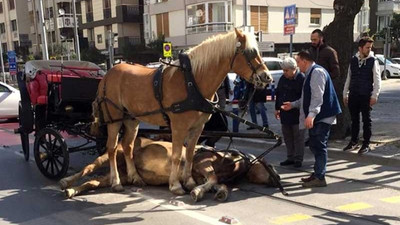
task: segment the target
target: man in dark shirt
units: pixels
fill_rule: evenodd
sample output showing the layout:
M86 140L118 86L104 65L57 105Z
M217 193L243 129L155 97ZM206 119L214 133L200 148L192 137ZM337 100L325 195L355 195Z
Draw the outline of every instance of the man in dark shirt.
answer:
M324 43L324 36L323 32L319 29L315 29L311 34L311 46L309 50L311 56L315 63L322 66L323 68L327 70L330 75L331 78L333 79L340 76L340 73L338 60L337 53L333 48L329 46Z
M280 119L282 132L287 150L287 159L279 164L283 166L292 165L297 168L301 168L304 154L304 129L299 129L299 109L295 108L288 111L280 110L284 102L290 102L295 101L301 98L302 88L305 77L297 68L297 62L292 58L286 58L281 64L284 74L280 79L276 91L275 114L276 119Z

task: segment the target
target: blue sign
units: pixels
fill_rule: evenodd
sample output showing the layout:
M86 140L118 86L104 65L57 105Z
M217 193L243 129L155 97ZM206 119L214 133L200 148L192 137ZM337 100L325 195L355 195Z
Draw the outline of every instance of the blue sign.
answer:
M8 51L8 57L9 69L10 75L16 75L17 71L16 55L15 51Z
M295 5L291 5L284 7L284 35L292 35L295 33L296 17L296 5L294 4Z

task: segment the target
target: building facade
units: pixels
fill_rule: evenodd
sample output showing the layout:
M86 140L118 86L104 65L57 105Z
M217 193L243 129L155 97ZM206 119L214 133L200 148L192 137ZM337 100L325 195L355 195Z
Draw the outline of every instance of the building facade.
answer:
M250 26L252 31L257 32L262 31L262 41L275 43L275 52L288 52L289 48L290 36L283 34L284 24L283 15L284 7L292 4L296 4L296 18L295 35L293 35L294 50L300 50L305 47L305 43L310 43L310 33L315 29L322 29L334 20L333 0L305 1L269 0L248 0L246 10L244 10L244 0L146 0L144 8L144 35L146 43L156 39L164 35L165 39L171 42L175 48L187 48L198 44L206 38L217 33L229 31L234 27ZM359 29L366 29L362 26L355 26L354 35L356 40L360 33ZM357 25L358 18L355 21Z
M106 50L108 49L110 33L112 35L115 54L117 55L122 53L123 47L130 44L133 45L144 43L143 32L143 0L81 0L82 18L82 23L80 27L83 32L83 37L87 39L89 46L94 46L100 50Z

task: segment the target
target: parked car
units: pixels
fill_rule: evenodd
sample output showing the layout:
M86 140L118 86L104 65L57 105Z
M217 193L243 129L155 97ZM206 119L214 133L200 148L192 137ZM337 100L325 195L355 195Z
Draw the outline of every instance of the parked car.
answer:
M383 55L379 54L374 55L377 59L380 66L381 74L381 78L384 80L391 77L400 77L400 64L396 64L391 61L390 59L386 58L386 71L384 71L384 63L385 59Z
M393 63L400 64L400 58L392 58L390 59Z
M18 108L20 100L20 95L19 90L16 89L11 86L6 84L2 82L0 82L0 119L7 119L18 118Z

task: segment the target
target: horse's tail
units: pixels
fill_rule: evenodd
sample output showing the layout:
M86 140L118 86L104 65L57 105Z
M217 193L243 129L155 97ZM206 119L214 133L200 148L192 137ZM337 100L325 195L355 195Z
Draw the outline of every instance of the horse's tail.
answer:
M101 119L99 115L101 114L100 111L101 109L97 100L97 98L93 101L92 106L92 112L93 122L91 123L90 130L90 134L93 136L97 137L101 136L101 131L100 129L101 123L100 121Z

